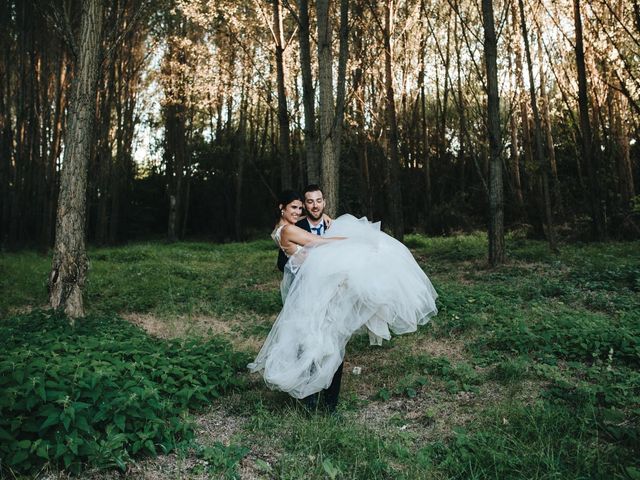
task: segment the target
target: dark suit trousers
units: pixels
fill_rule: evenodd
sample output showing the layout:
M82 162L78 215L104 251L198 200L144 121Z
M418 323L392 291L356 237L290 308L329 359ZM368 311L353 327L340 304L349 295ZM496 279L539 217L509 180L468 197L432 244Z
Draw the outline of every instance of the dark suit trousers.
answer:
M325 406L331 412L335 411L338 403L339 394L341 386L341 383L344 361L339 366L334 375L330 386L322 392ZM320 393L316 393L306 397L303 400L304 404L311 410L315 410L318 404Z

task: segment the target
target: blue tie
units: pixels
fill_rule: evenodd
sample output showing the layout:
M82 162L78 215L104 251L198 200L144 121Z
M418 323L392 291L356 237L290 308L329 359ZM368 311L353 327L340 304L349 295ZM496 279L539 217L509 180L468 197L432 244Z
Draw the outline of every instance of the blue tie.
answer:
M321 224L317 225L319 226L313 227L312 225L311 230L315 232L315 234L320 236L322 233L322 229L323 225Z

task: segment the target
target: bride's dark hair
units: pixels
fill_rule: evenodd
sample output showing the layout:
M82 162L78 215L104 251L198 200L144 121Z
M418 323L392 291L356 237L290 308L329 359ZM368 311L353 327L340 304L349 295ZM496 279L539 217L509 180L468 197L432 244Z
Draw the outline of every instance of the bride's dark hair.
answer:
M284 209L287 205L296 200L298 200L304 203L304 199L297 191L293 190L285 190L280 193L278 200L278 217L280 217L280 210Z

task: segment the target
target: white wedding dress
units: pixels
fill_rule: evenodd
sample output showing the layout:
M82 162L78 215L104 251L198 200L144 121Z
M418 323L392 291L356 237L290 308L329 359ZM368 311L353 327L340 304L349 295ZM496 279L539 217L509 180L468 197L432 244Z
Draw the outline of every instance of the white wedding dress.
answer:
M351 215L343 215L333 221L324 238L345 237L347 239L319 244L313 243L299 249L288 259L281 287L284 305L255 361L247 366L251 372L263 371L264 379L270 387L284 391L297 398L302 398L327 388L343 359L346 344L352 335L359 330L368 330L371 344L381 345L383 339L390 340L391 332L398 334L413 332L438 312L435 303L437 294L430 281L404 245L380 230L380 223L369 223L366 218L357 219ZM279 247L281 227L272 234Z

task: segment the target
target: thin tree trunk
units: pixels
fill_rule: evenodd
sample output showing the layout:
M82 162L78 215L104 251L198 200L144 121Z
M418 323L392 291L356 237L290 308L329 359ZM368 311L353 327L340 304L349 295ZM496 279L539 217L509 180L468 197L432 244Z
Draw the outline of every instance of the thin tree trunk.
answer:
M632 165L630 154L629 135L623 118L624 106L624 98L620 93L616 92L614 96L614 114L613 125L616 138L615 140L617 153L616 155L618 175L618 182L622 205L625 210L629 208L632 200L635 195L635 190Z
M457 102L459 121L459 145L458 158L459 184L460 192L463 199L465 197L466 183L466 164L466 140L468 136L465 103L465 99L462 84L462 75L461 54L460 56L461 47L457 30L458 26L458 20L456 16L454 26L455 48L456 54L457 76L458 102Z
M425 77L426 73L426 67L425 63L427 42L426 33L423 28L420 43L420 67L418 75L418 84L420 100L420 120L419 124L422 162L423 166L425 186L424 198L425 216L425 231L429 232L432 226L432 195L431 172L431 160L429 150L429 143L427 115ZM422 19L425 15L425 1L421 0L420 13Z
M348 28L349 18L349 0L341 0L340 5L339 51L338 60L336 100L334 127L334 154L338 162L340 161L341 143L345 104L346 86L346 71L349 54L348 44L349 32Z
M402 206L402 193L400 179L400 159L398 149L398 131L393 84L393 78L392 35L391 31L394 13L394 0L386 0L384 14L385 15L383 33L385 56L385 92L386 104L385 108L387 128L387 144L389 157L386 162L386 174L387 200L390 216L390 222L393 236L401 242L404 236L404 222Z
M335 216L339 207L339 160L336 155L334 135L335 111L333 89L333 78L332 69L333 65L331 44L332 32L329 9L331 0L318 0L316 4L318 36L318 57L320 130L321 164L323 191L326 202L326 210L329 215Z
M538 164L541 172L542 190L545 214L545 218L547 229L546 233L550 248L553 252L557 251L555 236L548 176L549 165L544 158L544 154L542 138L540 114L538 108L536 96L532 62L524 9L523 0L518 0L520 13L521 26L528 72L531 108L534 116L534 130L535 152Z
M95 116L95 104L97 83L99 72L103 5L101 0L88 0L82 4L81 31L75 77L73 83L69 117L69 127L65 137L65 150L63 167L61 175L61 189L57 217L55 245L51 272L49 276L49 300L52 308L62 308L71 319L85 315L82 292L86 278L87 264L85 241L86 189L88 159L91 149L93 120Z
M630 151L630 136L626 124L625 119L628 115L628 101L620 90L611 88L611 92L613 107L612 123L615 136L616 152L616 162L618 174L618 183L623 211L628 211L631 207L632 200L635 196L635 189ZM623 0L617 0L615 7L615 12L612 11L618 19L622 17L623 13ZM616 81L616 79L612 79L612 83Z
M185 137L186 133L185 120L186 113L184 105L180 103L165 106L165 128L166 142L165 153L167 168L169 191L168 240L172 242L179 238L181 229L183 189L186 151Z
M546 150L549 162L549 166L552 178L553 190L553 202L557 210L562 212L562 197L558 175L557 163L551 122L550 107L550 101L547 93L546 80L546 75L542 50L542 33L539 28L537 37L538 45L539 72L540 84L540 98L542 105L542 122L544 126L544 130L546 143Z
M318 138L315 121L315 94L313 84L311 60L309 14L308 0L298 0L299 14L299 33L300 55L302 82L304 115L304 142L306 154L307 180L309 184L316 184L320 183L320 164Z
M497 40L495 31L492 0L482 0L482 7L484 38L484 53L487 75L488 103L488 130L490 154L489 197L489 262L492 267L503 263L505 255L504 250L504 216L502 170L502 164L500 156L501 146L501 139L499 117L499 105L497 67Z
M12 195L12 191L15 187L14 176L15 168L13 158L13 132L11 122L11 82L13 66L10 61L11 55L11 40L9 36L9 15L1 15L0 20L0 33L2 62L0 68L0 204L0 244L5 244L8 240ZM8 11L7 2L2 2L3 10Z
M290 133L289 116L287 103L286 80L286 71L284 61L284 41L282 29L282 14L280 0L273 0L273 31L275 39L276 73L278 98L279 148L279 154L281 170L281 185L283 189L290 189L292 185L291 160L290 153Z
M606 227L602 209L599 183L598 179L597 156L593 148L593 140L588 108L589 103L583 41L581 12L580 7L580 0L573 0L575 33L576 37L575 46L576 63L578 76L578 100L580 117L581 153L587 173L590 193L589 197L594 235L599 240L603 240L606 236Z
M511 174L514 193L517 207L523 211L523 202L522 189L519 164L520 160L520 156L518 140L518 135L515 106L514 104L509 118L510 140L510 148ZM518 103L517 84L514 70L512 70L512 63L511 59L512 55L512 42L508 42L508 63L512 78L512 86L515 91L513 104ZM517 28L513 25L514 35L512 33L512 41L519 41L519 37L517 33Z
M244 182L244 172L245 162L247 155L247 129L248 103L248 87L250 80L250 76L249 60L245 55L245 69L246 75L243 81L240 103L239 124L237 133L235 136L236 175L235 179L235 198L234 227L236 240L241 241L244 237L242 220L244 215L242 202Z
M512 22L514 26L514 42L516 89L516 93L518 100L520 119L522 130L522 144L524 152L524 165L532 165L533 159L531 140L531 135L529 127L529 116L525 93L523 77L523 67L521 43L520 40L521 36L517 33L517 29L520 23L518 17L516 1L514 0L511 3ZM520 185L520 196L522 204L524 204L522 188L522 182L519 162L514 168L514 177L516 186Z

